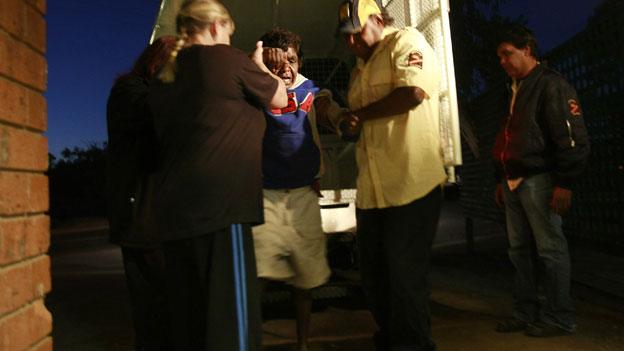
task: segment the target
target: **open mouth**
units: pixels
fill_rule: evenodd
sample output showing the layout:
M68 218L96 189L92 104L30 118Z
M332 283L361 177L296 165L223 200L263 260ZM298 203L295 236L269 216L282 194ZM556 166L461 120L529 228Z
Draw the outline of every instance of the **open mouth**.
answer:
M280 76L280 77L284 82L287 86L288 85L292 84L292 77L289 75L284 75Z

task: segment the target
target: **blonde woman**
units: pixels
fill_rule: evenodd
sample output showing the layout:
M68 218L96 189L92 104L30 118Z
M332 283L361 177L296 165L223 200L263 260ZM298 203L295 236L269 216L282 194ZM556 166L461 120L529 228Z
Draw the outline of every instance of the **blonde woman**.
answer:
M171 308L171 337L174 350L260 350L261 326L254 252L250 226L263 221L262 206L261 149L265 123L262 108L280 108L287 105L285 84L262 64L262 48L259 42L251 59L243 52L229 46L235 25L226 8L217 0L191 0L183 4L177 17L178 42L170 61L150 90L149 102L154 115L155 127L161 146L160 164L154 210L167 266L168 301Z

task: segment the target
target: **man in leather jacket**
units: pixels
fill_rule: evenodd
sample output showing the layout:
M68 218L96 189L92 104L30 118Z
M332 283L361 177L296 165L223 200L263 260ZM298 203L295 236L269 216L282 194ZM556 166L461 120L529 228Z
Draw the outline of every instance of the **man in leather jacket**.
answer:
M497 49L500 64L511 79L508 111L497 137L493 151L499 182L496 188L496 202L501 207L504 202L509 243L509 256L516 269L513 317L498 324L496 330L500 332L512 332L523 331L530 336L550 336L568 334L575 330L574 312L570 295L570 262L567 242L562 230L562 215L570 208L573 185L584 169L590 150L581 107L575 90L561 75L538 61L536 40L530 30L518 25L504 34ZM546 299L542 304L538 300L534 257L538 258L544 269L543 287Z

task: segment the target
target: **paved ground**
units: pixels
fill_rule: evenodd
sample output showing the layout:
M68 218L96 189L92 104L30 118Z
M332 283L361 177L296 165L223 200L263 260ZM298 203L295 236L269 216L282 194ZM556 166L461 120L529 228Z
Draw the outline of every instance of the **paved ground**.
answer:
M575 299L579 318L579 331L573 336L542 339L529 338L521 334L503 335L493 331L496 321L510 314L511 268L505 256L505 242L499 225L475 221L475 233L478 237L474 253L466 253L461 243L464 229L460 211L455 203L447 203L440 225L432 267L432 298L433 332L440 351L496 351L500 350L547 351L624 351L624 299L618 296L618 290L609 291L609 285L593 283L608 280L621 283L624 271L621 259L574 249L576 263L585 279L578 279L574 286ZM52 250L53 272L53 291L47 299L47 305L53 314L55 351L132 351L132 332L130 328L130 315L119 250L107 244L104 238L105 230L97 227L76 232L69 230L55 231ZM311 334L313 350L334 351L373 351L371 338L375 325L362 303L361 293L357 287L357 272L348 270L337 272L349 288L350 297L315 300ZM264 342L266 351L291 351L294 340L294 325L288 302L265 304Z

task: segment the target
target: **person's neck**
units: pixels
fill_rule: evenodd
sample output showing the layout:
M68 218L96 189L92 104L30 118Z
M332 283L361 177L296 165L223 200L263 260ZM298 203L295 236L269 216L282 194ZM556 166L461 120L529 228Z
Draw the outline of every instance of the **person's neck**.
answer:
M377 42L369 48L365 54L361 57L360 58L365 62L367 62L372 56L375 51L376 48L379 44L379 42Z
M518 80L522 80L529 76L537 67L539 64L539 63L536 59L529 64L524 72L525 73L516 79Z

